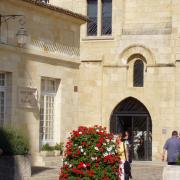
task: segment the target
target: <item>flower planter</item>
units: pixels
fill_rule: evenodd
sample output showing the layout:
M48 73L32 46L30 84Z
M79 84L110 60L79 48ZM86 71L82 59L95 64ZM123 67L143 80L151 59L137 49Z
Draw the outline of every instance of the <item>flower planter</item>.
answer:
M118 177L119 163L120 159L116 152L116 146L113 140L113 134L106 133L106 129L100 126L88 127L80 126L78 129L73 131L68 139L67 144L66 142L65 156L63 160L63 165L60 172L61 172L59 179L79 179L80 176L83 179L117 179Z
M61 151L59 150L54 150L54 155L56 156L60 156L61 155Z
M0 159L0 177L4 180L21 180L30 179L31 175L31 165L30 156L18 155L14 156L1 156Z
M55 155L54 151L40 151L41 156L54 156Z
M180 180L180 166L178 165L168 165L164 167L163 172L163 180Z
M0 147L0 157L3 153L3 151Z

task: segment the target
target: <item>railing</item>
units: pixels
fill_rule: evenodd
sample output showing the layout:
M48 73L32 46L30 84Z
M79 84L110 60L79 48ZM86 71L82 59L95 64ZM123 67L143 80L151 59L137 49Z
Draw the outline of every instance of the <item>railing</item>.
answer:
M44 52L62 56L74 58L79 59L80 53L80 48L78 47L71 46L67 46L63 44L59 43L55 43L50 41L45 41L47 42L40 40L32 40L29 46L28 47L28 48L36 50L44 51Z

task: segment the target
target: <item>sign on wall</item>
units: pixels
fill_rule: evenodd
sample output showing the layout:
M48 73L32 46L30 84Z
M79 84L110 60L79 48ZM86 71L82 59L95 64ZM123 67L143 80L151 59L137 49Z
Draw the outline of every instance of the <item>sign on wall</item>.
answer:
M36 108L37 106L37 90L36 88L24 87L19 87L18 90L18 103L19 107L26 108Z

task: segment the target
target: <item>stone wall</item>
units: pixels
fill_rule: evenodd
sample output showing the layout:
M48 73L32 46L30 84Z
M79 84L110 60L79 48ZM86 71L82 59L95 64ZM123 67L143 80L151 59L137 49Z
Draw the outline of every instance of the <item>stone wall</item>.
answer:
M30 157L26 156L23 156L20 155L16 156L1 156L0 159L0 178L4 180L21 180L30 179L31 175L31 168Z
M5 72L7 77L6 90L6 104L5 121L4 125L11 124L19 128L24 130L29 138L31 146L32 160L34 164L41 165L41 160L38 158L41 145L40 138L40 110L41 82L42 78L49 78L58 80L59 84L57 91L55 103L54 128L53 132L54 140L53 138L54 144L64 140L68 136L70 131L78 127L78 92L74 90L78 84L80 57L79 51L80 47L80 24L84 23L83 20L43 7L37 6L32 3L21 1L7 0L9 1L2 0L0 4L0 10L2 15L15 14L24 15L23 20L25 20L24 26L28 33L28 41L24 48L20 48L17 44L16 33L20 26L19 21L21 18L12 19L8 21L8 29L3 21L1 29L0 52L0 72ZM19 94L19 88L25 88L36 89L36 106L31 107L23 106L19 104L21 97Z
M112 21L112 30L113 32L111 36L100 36L88 37L86 34L86 26L82 25L81 40L81 56L82 64L80 70L80 90L80 98L88 102L88 98L95 96L87 96L84 92L91 89L100 95L85 106L80 103L80 117L84 117L83 122L99 123L105 126L109 127L111 114L118 103L128 97L133 97L137 99L145 105L149 112L152 120L152 136L153 140L152 145L153 160L160 160L163 145L166 139L171 136L171 131L175 129L180 130L179 121L180 118L178 110L179 104L179 72L179 67L178 63L179 57L179 11L180 3L176 0L171 1L155 0L151 1L147 0L138 0L134 1L128 0L113 0ZM133 73L133 61L128 60L133 54L140 54L145 58L144 85L142 88L133 87L132 81ZM100 86L95 86L92 82L92 76L94 82L99 81ZM95 71L98 63L99 71ZM86 86L81 85L85 80ZM93 71L90 76L89 71ZM83 72L87 72L87 77ZM83 6L86 7L85 1ZM162 132L165 128L165 133Z

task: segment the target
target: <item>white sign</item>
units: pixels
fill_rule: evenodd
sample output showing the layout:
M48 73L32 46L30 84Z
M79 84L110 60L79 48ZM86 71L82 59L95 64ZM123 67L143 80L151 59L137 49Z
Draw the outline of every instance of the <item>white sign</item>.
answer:
M23 108L36 108L37 106L37 90L36 88L24 87L19 87L18 90L18 105Z
M162 134L167 134L168 129L167 128L163 128L162 130Z

